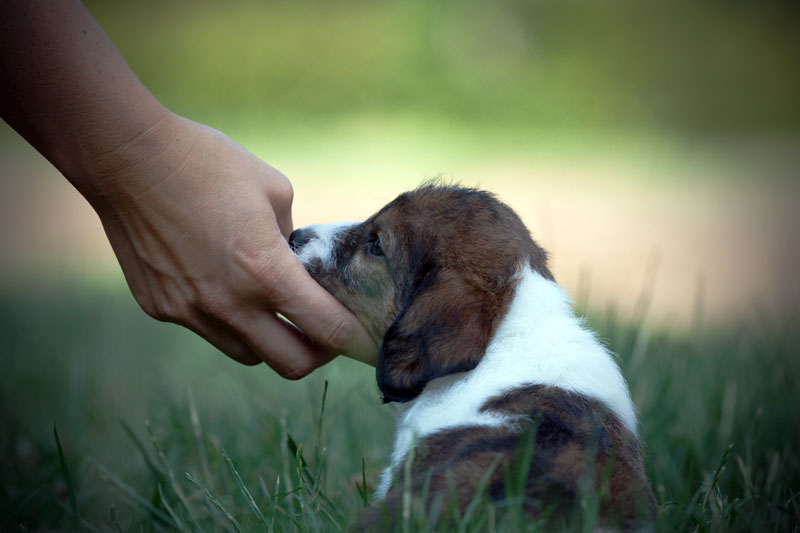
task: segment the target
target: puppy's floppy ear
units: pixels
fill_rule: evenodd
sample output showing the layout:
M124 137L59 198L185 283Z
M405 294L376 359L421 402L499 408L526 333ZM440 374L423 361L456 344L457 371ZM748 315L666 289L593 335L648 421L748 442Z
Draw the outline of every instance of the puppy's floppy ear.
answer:
M384 336L376 367L378 385L384 396L384 402L406 402L418 396L429 381L442 376L473 369L480 361L491 338L500 307L506 305L505 291L498 284L469 282L457 273L423 261L402 295L404 301L401 311Z

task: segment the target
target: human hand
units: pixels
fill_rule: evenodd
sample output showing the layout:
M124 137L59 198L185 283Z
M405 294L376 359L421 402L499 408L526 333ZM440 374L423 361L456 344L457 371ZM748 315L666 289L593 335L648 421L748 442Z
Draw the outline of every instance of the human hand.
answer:
M291 212L292 190L286 178L219 132L169 113L141 84L100 27L79 0L2 1L3 11L0 21L0 115L63 173L96 209L136 300L149 315L189 327L237 361L252 365L263 360L286 378L300 378L339 352L373 364L378 350L356 318L310 278L285 243L292 228ZM276 311L293 321L304 333L280 319Z
M357 318L311 279L285 243L292 229L292 188L286 177L219 132L165 111L164 116L141 134L94 162L95 179L72 180L92 184L80 190L98 213L135 299L148 314L160 320L175 322L195 331L230 357L244 364L266 363L287 379L300 378L340 353L374 365L377 349ZM276 311L291 320L302 332L277 316Z

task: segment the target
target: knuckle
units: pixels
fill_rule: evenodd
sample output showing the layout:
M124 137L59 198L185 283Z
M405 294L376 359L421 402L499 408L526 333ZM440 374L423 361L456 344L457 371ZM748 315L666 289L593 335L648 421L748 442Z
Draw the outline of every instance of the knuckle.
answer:
M156 305L157 311L156 319L163 321L181 324L185 324L189 315L187 307L173 300L165 298L157 301Z
M170 309L165 304L161 303L155 303L146 310L147 314L158 321L167 322L171 321Z
M186 325L191 321L192 313L191 306L184 300L169 294L163 294L158 297L148 300L147 304L139 304L148 315L157 320L165 322L169 322Z
M288 179L282 174L278 173L280 179L276 180L273 193L274 198L280 202L290 205L292 203L294 194L293 187Z
M202 313L208 315L218 318L223 318L228 317L233 313L234 308L231 302L217 291L209 290L200 290L195 296L194 306Z
M157 320L163 320L156 305L152 301L148 300L143 301L137 300L142 310L149 316Z
M139 285L129 284L131 292L135 300L142 310L149 316L160 321L159 310L156 303L148 292L143 290Z
M274 306L279 307L287 302L286 284L277 282L284 277L285 271L277 265L275 258L261 253L255 253L246 248L239 248L234 251L237 264L246 277L246 284L256 289L259 295Z
M349 346L355 333L355 326L351 319L342 318L334 321L330 326L325 335L324 340L327 347L339 354L343 353Z

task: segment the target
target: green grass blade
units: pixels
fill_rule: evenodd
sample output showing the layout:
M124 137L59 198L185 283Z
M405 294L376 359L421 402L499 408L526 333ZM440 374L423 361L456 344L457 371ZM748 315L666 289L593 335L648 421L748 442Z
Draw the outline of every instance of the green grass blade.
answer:
M522 433L518 447L516 460L515 461L516 466L514 472L514 496L523 498L530 474L530 468L535 450L537 427L530 427Z
M156 518L160 520L166 525L170 527L179 529L178 524L172 521L172 518L156 507L147 499L138 494L134 489L105 467L99 463L93 462L93 464L100 472L104 476L114 485L130 498L143 507Z
M116 507L112 504L109 510L109 518L111 523L115 529L119 533L123 533L123 529L119 522L116 511Z
M362 456L362 481L360 486L358 482L355 482L357 492L361 498L362 503L364 507L369 507L369 501L366 481L365 460Z
M269 531L273 531L278 510L278 496L280 488L280 476L277 476L276 481L274 493L274 497L272 499L273 504L272 509Z
M270 493L262 476L258 475L258 480L263 494L266 499L266 503L268 507L272 509L272 513L270 517L270 522L266 524L267 530L271 533L274 531L275 515L276 512L275 507L275 500ZM279 484L279 477L278 476L276 487L277 491L277 484Z
M50 486L50 483L46 483L33 491L20 501L20 502L10 513L7 517L0 531L8 531L12 519L17 512L21 509L31 500L37 495Z
M269 529L269 525L250 492L245 485L239 473L230 457L227 453L224 447L220 445L220 449L222 456L238 485L248 504L255 515L264 527Z
M207 500L222 513L225 518L229 521L237 532L242 533L242 530L238 522L235 518L212 493L210 490L201 484L194 478L189 473L185 473L185 478L203 492Z
M729 456L734 445L731 442L726 448L718 465L714 472L706 491L701 506L706 507L709 497L718 483L720 475L726 466Z
M204 477L207 483L211 483L212 477L210 473L209 463L207 451L204 442L204 435L199 414L190 388L187 393L187 398L191 424L199 455L201 461L201 465Z
M198 531L202 529L199 524L192 508L187 498L179 484L173 470L170 465L163 450L151 429L150 425L147 421L145 425L153 446L170 483L172 489L175 494L183 506L192 522L194 529Z
M87 522L85 518L81 517L80 522L82 527L92 533L101 533L100 530L88 522ZM67 505L60 501L57 501L57 505L65 511L69 511L70 510ZM24 527L23 525L23 531L28 531Z
M307 464L303 456L301 448L296 442L292 436L287 431L286 438L286 443L291 454L295 458L298 465L303 471L303 477L307 477L310 481L311 476L307 469Z
M182 522L170 505L163 492L163 486L159 482L157 490L160 500L166 509L170 516L174 521L176 525L176 529L181 531L185 531L185 528Z
M476 488L474 496L472 500L469 504L463 516L459 529L459 533L466 533L471 522L482 500L489 483L491 477L502 459L502 455L498 454L493 460L482 475Z
M320 412L316 427L317 433L317 439L318 443L321 443L322 429L325 410L329 381L325 379L323 387L323 392L321 402Z
M411 529L411 522L412 492L411 467L413 463L415 453L414 442L409 449L403 468L404 468L404 483L402 497L402 529L403 533L410 533Z
M55 421L53 427L53 431L59 457L61 469L67 488L72 515L73 525L76 531L80 531L82 529L80 515L78 511L77 499L76 496L74 486L58 435Z
M155 478L159 480L165 477L165 472L157 466L146 449L144 445L127 422L119 418L118 421L144 460L148 469Z

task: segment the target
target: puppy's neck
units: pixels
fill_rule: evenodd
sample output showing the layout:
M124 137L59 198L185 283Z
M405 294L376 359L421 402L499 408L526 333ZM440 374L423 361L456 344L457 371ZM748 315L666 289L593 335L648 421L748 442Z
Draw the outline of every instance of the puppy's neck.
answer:
M632 433L636 433L636 418L626 383L611 355L586 326L584 320L574 315L565 292L554 282L547 279L526 267L521 273L514 298L508 311L494 335L480 364L472 371L443 377L430 382L419 397L400 408L404 419L416 411L438 410L443 423L451 419L453 425L459 425L467 412L476 413L489 399L513 388L534 384L554 386L598 400L614 411Z
M535 384L553 386L598 400L614 412L632 433L636 434L636 416L625 381L611 355L585 325L583 320L575 316L565 292L556 284L527 267L522 269L512 303L491 341L479 365L471 371L447 376L431 381L417 398L399 406L399 426L391 465L396 466L406 455L414 440L447 428L468 425L500 425L514 422L509 417L498 413L481 410L488 400L515 388Z

